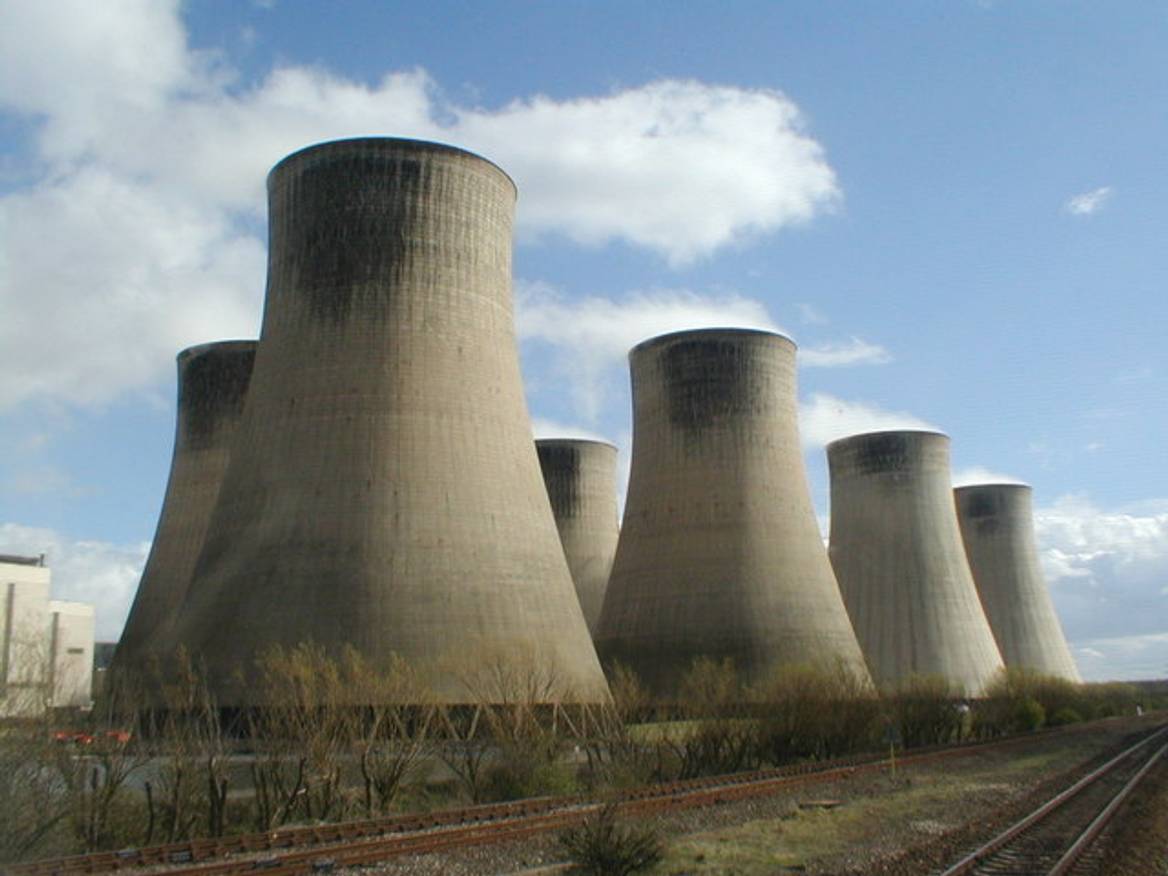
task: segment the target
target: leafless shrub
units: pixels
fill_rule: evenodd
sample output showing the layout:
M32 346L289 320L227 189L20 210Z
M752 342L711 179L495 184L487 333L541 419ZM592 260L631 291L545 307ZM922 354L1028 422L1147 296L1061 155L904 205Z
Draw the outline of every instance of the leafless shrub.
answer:
M871 748L879 731L880 702L866 679L842 661L830 665L798 664L779 667L754 690L760 706L757 741L760 758L776 765L800 759L827 759Z
M719 661L704 657L695 659L689 671L683 676L679 688L679 696L686 722L665 735L665 742L677 761L678 778L733 772L754 766L756 762L755 724L746 710L746 693L730 658Z
M961 739L964 730L965 712L961 705L961 692L945 677L933 675L912 675L887 694L886 699L891 724L896 730L904 747L915 747L952 742Z

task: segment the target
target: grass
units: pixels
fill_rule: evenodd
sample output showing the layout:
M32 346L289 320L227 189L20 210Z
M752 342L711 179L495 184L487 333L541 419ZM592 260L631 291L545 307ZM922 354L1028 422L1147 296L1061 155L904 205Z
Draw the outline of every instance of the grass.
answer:
M925 812L943 811L959 800L964 807L991 804L1015 782L1076 761L1076 757L1066 750L1015 756L1004 755L958 771L940 764L893 779L885 774L871 795L845 801L844 805L831 809L799 809L795 807L782 815L684 836L671 842L661 865L654 872L665 874L715 873L748 876L778 873L842 857L851 849L874 848L887 838L888 824L908 824L921 839L957 825L926 820Z

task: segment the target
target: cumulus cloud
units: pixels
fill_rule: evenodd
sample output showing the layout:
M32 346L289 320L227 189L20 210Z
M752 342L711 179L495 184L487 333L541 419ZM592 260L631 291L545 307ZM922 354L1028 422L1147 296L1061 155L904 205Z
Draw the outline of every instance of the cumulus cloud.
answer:
M1131 680L1144 680L1161 679L1168 676L1168 632L1163 633L1110 638L1088 639L1073 644L1072 650L1082 677L1088 681Z
M627 383L627 354L640 341L669 332L707 327L733 327L778 330L762 303L733 293L702 295L689 290L665 289L632 292L618 299L599 296L572 299L547 284L525 283L518 286L516 322L521 343L548 347L557 378L569 389L582 416L593 423L608 400Z
M1150 648L1168 634L1168 596L1163 589L1168 577L1168 509L1156 501L1134 509L1103 510L1081 496L1065 496L1035 510L1035 521L1042 565L1069 639L1077 646L1089 647L1106 655L1099 672L1140 671L1140 654L1125 652L1119 642L1142 642ZM1161 677L1168 666L1163 661L1158 671Z
M1065 204L1064 208L1066 212L1074 216L1085 216L1093 214L1103 207L1113 194L1113 188L1109 186L1104 186L1072 196Z
M806 448L819 448L831 442L851 435L874 431L900 429L919 429L936 430L931 424L907 412L889 411L867 403L844 400L825 393L814 393L800 404L799 423L802 442Z
M51 572L51 598L80 601L94 605L96 610L96 634L99 641L113 641L119 637L150 548L149 542L123 545L87 540L76 540L49 529L29 527L11 523L0 523L0 553L35 556L44 553Z
M263 276L264 179L269 168L287 152L322 139L381 133L444 140L481 152L507 168L520 187L517 230L528 241L552 234L589 246L615 241L656 252L671 264L683 264L754 236L808 220L839 201L839 187L821 146L805 131L798 107L780 92L668 79L569 101L535 95L496 109L461 105L447 98L423 69L390 71L371 84L316 67L285 64L253 82L242 82L220 56L190 49L177 0L72 1L53 4L9 4L0 15L0 107L32 130L27 153L9 157L18 182L0 202L0 407L44 394L80 404L98 403L159 379L180 346L257 331Z

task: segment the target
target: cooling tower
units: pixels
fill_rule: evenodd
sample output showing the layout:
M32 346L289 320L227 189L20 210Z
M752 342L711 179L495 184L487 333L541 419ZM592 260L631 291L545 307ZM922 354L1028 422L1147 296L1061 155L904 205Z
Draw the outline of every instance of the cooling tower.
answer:
M1019 484L984 484L955 489L958 518L969 563L981 602L1006 666L1024 668L1078 682L1080 678L1064 636L1040 567L1034 534L1031 487Z
M795 343L771 332L712 328L665 335L637 345L630 353L634 431L629 488L617 551L596 639L602 660L623 662L655 690L668 694L697 657L730 658L747 681L757 681L780 664L843 661L866 676L862 656L839 594L809 497L797 427Z
M239 420L254 361L256 341L227 341L191 347L177 354L178 390L176 432L170 473L156 532L136 595L116 651L114 669L142 672L153 671L148 665L152 657L164 661L174 655L173 625L184 599L226 469L231 440Z
M259 653L310 641L334 654L351 645L376 664L396 653L427 675L438 697L452 703L469 700L461 673L488 666L510 677L525 673L553 676L547 696L602 701L608 691L575 595L540 473L521 383L513 322L510 274L515 185L497 166L458 148L416 141L368 138L320 144L285 157L269 174L269 274L260 346L232 457L193 580L180 640L208 666L213 691L226 706L262 702L263 690L246 680Z
M601 441L568 439L542 439L536 441L537 453L563 548L585 619L591 632L595 633L615 553L618 536L616 481L617 448Z
M962 544L951 490L948 436L934 432L897 431L861 434L827 445L831 486L830 557L848 610L874 679L881 686L895 685L913 674L941 675L960 685L968 695L977 695L1003 663L980 604Z

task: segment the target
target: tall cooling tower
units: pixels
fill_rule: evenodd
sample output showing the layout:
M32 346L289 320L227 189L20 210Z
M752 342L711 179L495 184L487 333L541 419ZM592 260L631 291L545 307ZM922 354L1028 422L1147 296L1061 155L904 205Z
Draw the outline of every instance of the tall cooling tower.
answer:
M984 484L955 489L958 518L971 570L988 620L1007 667L1020 667L1078 682L1079 675L1064 636L1040 567L1034 534L1031 487L1019 484Z
M951 488L948 437L940 433L920 431L862 433L827 445L831 486L830 556L847 607L874 679L879 685L894 685L914 674L941 675L960 685L968 695L977 695L1003 663L980 604L962 544Z
M173 627L184 599L228 463L231 441L240 418L255 358L256 341L226 341L192 347L178 353L178 393L175 441L170 474L151 551L116 652L114 669L147 673L152 656L164 662L174 655Z
M263 691L245 681L258 653L310 641L336 654L349 644L376 663L396 653L429 675L438 697L455 703L479 696L459 680L461 672L489 665L508 675L540 672L555 697L602 701L608 693L573 587L540 473L521 383L513 321L510 271L515 185L497 166L458 148L416 141L370 138L319 144L286 157L269 175L270 242L268 284L261 340L250 390L222 491L197 565L180 640L205 661L213 690L225 706L262 702Z
M617 551L596 639L601 658L629 665L650 687L667 694L696 657L730 658L747 680L759 680L780 664L843 661L865 676L864 664L825 551L809 495L797 427L795 343L771 332L712 328L665 335L640 344L630 352L634 429L630 483Z
M536 448L560 538L584 616L590 631L595 633L613 561L619 532L616 489L617 448L601 441L570 439L542 439L536 441Z

